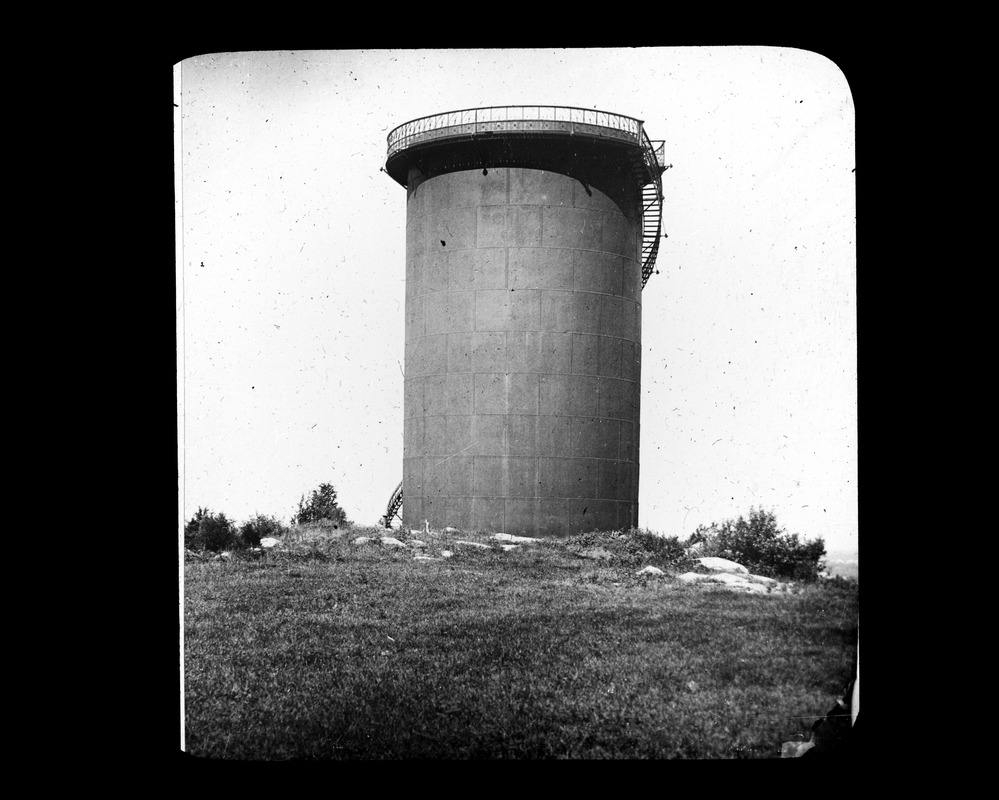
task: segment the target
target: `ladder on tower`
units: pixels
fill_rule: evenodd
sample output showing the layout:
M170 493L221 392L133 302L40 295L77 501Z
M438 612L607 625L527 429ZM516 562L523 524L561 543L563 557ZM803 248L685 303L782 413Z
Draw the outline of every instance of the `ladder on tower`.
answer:
M391 528L393 519L398 517L401 523L401 517L398 513L403 501L403 483L400 481L390 498L385 515L380 520L380 524L385 528Z

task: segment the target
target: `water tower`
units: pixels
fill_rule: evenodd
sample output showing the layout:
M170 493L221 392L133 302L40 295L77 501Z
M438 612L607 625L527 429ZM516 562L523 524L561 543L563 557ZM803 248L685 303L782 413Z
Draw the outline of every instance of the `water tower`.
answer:
M401 501L404 527L454 528L541 536L638 526L639 433L642 289L653 272L661 228L662 143L650 141L640 120L602 111L554 106L503 106L448 112L409 121L389 133L386 172L407 190L404 439L403 479L382 522L389 525Z

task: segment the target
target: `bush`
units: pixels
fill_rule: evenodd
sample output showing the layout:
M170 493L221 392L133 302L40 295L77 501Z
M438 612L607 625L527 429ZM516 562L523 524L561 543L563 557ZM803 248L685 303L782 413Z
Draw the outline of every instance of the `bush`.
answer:
M572 550L580 550L596 547L602 548L613 554L618 565L637 566L651 565L674 570L684 570L693 567L693 561L687 554L685 544L680 542L678 536L661 536L644 529L635 528L625 531L609 531L575 534L560 540L560 546L567 546Z
M709 526L699 526L688 541L688 545L703 543L700 555L714 555L739 562L752 572L770 577L807 581L813 581L824 568L825 546L821 537L813 541L802 541L797 533L789 533L779 527L774 512L755 508L750 511L748 520L742 517Z
M301 525L327 520L332 523L334 528L345 527L350 524L345 512L337 503L337 492L331 484L322 483L317 489L313 490L307 502L303 494L299 502L298 507L292 518L292 525Z
M628 532L627 538L630 550L636 554L642 562L653 560L657 566L665 566L677 569L688 567L690 563L685 546L677 536L664 536L656 534L644 529L633 529Z
M289 529L274 517L256 514L252 518L244 523L239 530L239 535L243 543L248 547L259 547L261 539L268 537L282 538Z
M185 547L190 550L207 550L215 552L239 546L240 540L234 523L227 519L223 513L214 514L208 509L199 507L191 519L186 523L184 533Z

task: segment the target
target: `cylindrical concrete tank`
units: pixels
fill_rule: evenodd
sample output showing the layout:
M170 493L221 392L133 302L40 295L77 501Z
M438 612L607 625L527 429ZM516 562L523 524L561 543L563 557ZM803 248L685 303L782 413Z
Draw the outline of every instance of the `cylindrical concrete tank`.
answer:
M403 524L541 535L638 526L639 429L644 208L643 185L658 184L659 162L649 156L639 121L603 114L601 124L588 125L581 110L550 107L502 108L507 119L492 120L496 108L452 113L410 122L391 133L387 172L407 188L406 305L403 498ZM560 112L577 112L581 119L553 119ZM524 119L525 109L537 111L538 119Z

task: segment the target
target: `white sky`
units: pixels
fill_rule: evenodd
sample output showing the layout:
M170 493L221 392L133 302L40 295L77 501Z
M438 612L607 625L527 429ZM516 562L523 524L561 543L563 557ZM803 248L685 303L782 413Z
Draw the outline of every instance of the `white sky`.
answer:
M301 497L323 482L332 482L350 519L375 525L402 473L406 192L381 170L389 130L411 119L456 109L494 105L545 104L601 109L643 119L650 138L665 140L664 231L657 268L644 291L639 524L658 532L687 536L696 526L748 514L752 505L773 509L780 524L807 537L824 536L828 550L854 549L857 542L857 380L854 104L845 76L827 57L803 50L760 46L614 49L282 51L205 54L175 66L175 142L177 197L179 487L184 520L202 505L238 521L260 512L287 521Z

